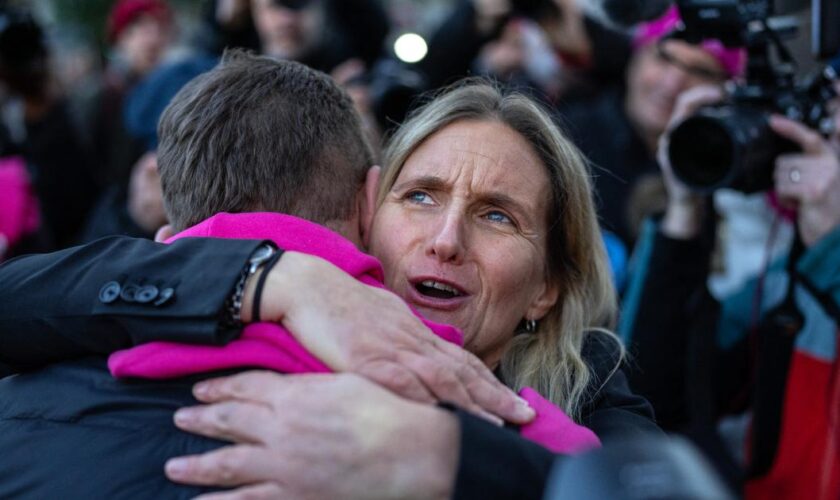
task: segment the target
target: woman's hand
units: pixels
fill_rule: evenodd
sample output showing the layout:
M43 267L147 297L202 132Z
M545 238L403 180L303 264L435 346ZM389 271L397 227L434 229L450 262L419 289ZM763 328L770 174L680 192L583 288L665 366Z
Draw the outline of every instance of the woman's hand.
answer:
M447 401L498 424L503 420L523 424L533 419L535 413L526 403L498 381L484 364L469 352L437 337L413 314L405 303L393 293L364 285L323 259L295 252L286 252L268 276L261 301L261 317L267 321L281 322L303 346L336 371L356 373L404 397L421 402ZM249 321L256 274L248 284L242 306L243 320Z
M677 98L666 132L660 137L657 154L657 158L662 174L668 196L668 202L665 215L660 226L662 233L669 237L676 239L690 239L696 237L700 232L705 212L705 203L703 197L693 192L674 175L668 156L668 142L670 131L687 118L696 112L700 107L721 101L724 96L723 90L718 86L708 85L701 85L690 89L684 92Z
M267 372L249 372L196 384L194 391L196 398L210 405L182 409L175 413L176 426L186 431L236 443L201 455L176 458L166 463L166 474L172 480L181 483L227 487L242 486L239 490L203 496L207 499L250 498L331 498L354 499L403 498L450 498L458 460L459 429L456 418L444 410L403 400L359 377L348 374L310 375L283 375Z
M778 134L796 143L802 148L802 152L781 155L777 158L774 175L775 187L781 201L796 208L800 235L804 244L809 247L840 225L840 154L832 147L830 143L816 132L799 123L780 116L773 116L770 122L772 129Z

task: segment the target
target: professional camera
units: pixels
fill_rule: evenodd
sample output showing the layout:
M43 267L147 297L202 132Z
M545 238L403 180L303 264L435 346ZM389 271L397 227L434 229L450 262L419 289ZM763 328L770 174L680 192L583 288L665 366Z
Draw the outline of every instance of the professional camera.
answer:
M837 77L833 69L827 67L817 74L801 81L797 78L795 62L781 40L796 34L797 25L781 18L773 18L771 0L677 0L684 26L673 37L697 44L704 39L718 39L726 46L746 48L748 57L745 79L735 85L724 103L702 108L671 131L667 154L675 175L689 187L701 192L710 192L721 187L728 187L749 193L765 190L772 186L774 161L778 155L799 149L795 144L776 135L769 126L769 116L775 112L801 122L827 136L833 132L833 122L827 103L836 96L832 83ZM814 0L815 19L823 23L815 23L815 56L825 57L839 50L840 14L837 3L830 0Z

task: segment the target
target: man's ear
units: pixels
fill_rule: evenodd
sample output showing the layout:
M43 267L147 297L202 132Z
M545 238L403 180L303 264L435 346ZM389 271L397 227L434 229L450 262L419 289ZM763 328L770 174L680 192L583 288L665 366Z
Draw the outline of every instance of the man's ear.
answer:
M171 237L175 234L175 232L170 224L165 224L158 229L155 235L155 241L161 243L165 241Z
M365 249L369 246L369 237L375 211L376 211L376 201L380 177L381 167L377 166L373 166L367 171L365 183L363 190L363 195L360 200L360 232Z

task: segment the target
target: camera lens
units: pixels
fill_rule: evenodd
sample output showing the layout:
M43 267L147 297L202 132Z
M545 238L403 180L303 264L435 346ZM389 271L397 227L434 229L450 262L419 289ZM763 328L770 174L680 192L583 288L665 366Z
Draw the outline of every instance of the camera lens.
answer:
M772 177L775 157L784 152L793 150L792 144L776 135L768 125L768 110L744 105L721 105L701 108L698 113L682 122L670 134L668 154L675 176L695 191L708 193L722 187L729 187L747 193L769 189L772 185Z
M697 115L689 118L672 131L669 141L669 158L675 174L680 180L689 186L699 190L712 190L725 184L734 168L735 160L735 145L729 132L721 122L709 117Z

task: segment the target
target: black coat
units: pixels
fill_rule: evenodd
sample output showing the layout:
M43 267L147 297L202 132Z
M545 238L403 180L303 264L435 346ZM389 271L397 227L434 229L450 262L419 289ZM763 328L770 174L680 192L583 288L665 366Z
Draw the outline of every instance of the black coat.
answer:
M170 482L163 474L164 461L175 456L207 451L222 446L222 442L182 432L173 425L172 414L179 407L198 404L191 396L192 378L163 382L141 380L121 381L110 376L103 357L93 357L53 365L38 371L0 379L0 445L5 451L0 462L0 498L31 499L62 498L74 499L171 498L191 498L210 489L180 485Z
M55 253L17 258L0 267L0 363L8 373L36 369L49 363L96 354L104 355L127 346L159 339L216 344L231 340L238 332L219 328L222 307L250 253L261 243L257 241L187 238L165 246L147 240L114 237ZM146 450L140 442L136 459L123 456L121 447L107 448L107 439L73 463L85 474L120 474L136 460L170 488L162 474L162 461L171 456L203 451L214 444L199 438L191 440L171 427L171 413L179 406L194 404L186 382L127 384L111 380L99 361L87 360L60 365L38 373L9 378L0 389L5 429L0 439L23 440L48 455L54 447L66 447L63 440L81 439L77 432L56 428L40 434L31 432L22 416L33 415L45 426L59 414L68 422L93 416L112 423L122 419L135 420L146 414L169 427L171 443ZM501 429L458 411L462 426L460 459L455 498L540 498L554 455L543 448L519 437L515 432ZM583 351L596 380L582 420L603 439L657 431L648 402L630 392L623 372L611 373L616 357L603 343L589 342ZM154 286L159 299L168 294L168 300L130 301L112 295L115 284L123 290L129 285ZM116 435L127 439L144 441L144 434L127 427ZM33 471L19 470L33 485L37 475L47 474L36 464ZM75 400L66 411L50 394ZM57 483L55 475L61 468L53 470L44 488ZM0 470L0 498L4 492L6 474ZM19 385L31 383L32 388L23 392ZM89 388L107 387L102 395ZM68 498L70 490L54 490Z

